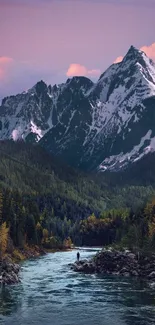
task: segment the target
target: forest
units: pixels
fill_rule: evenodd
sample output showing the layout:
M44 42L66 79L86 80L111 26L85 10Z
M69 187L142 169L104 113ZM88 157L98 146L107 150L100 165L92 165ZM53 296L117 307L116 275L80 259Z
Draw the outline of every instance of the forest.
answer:
M9 253L13 255L17 248L22 250L27 247L36 245L51 249L56 249L69 248L72 244L77 245L99 246L110 245L120 245L126 247L130 247L153 250L155 246L155 155L153 154L146 157L138 163L119 173L109 172L101 174L96 173L86 174L79 170L75 170L61 162L36 145L35 146L22 142L0 141L0 248L1 254Z

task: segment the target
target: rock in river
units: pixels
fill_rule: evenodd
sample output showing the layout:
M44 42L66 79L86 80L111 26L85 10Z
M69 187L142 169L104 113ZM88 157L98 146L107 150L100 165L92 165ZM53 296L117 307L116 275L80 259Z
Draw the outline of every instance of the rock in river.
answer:
M155 256L153 253L151 256L147 257L142 254L141 255L132 253L133 252L127 251L103 250L98 253L95 257L89 260L78 261L72 264L71 267L74 271L78 272L91 273L110 274L124 276L124 277L129 276L139 276L148 278L150 280L155 280Z
M19 282L20 282L19 273L20 270L20 266L17 264L13 262L12 262L11 258L7 257L4 257L0 262L0 284L15 284Z

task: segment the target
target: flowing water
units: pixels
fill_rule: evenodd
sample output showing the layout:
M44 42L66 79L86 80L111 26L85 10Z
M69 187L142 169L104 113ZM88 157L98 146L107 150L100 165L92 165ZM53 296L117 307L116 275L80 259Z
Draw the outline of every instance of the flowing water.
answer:
M5 287L0 289L0 324L9 325L68 325L149 325L155 324L155 289L149 287L147 283L136 279L110 276L106 277L94 275L87 275L75 273L69 268L68 264L75 261L77 250L66 252L58 252L41 257L37 259L26 261L22 264L21 281L19 285ZM92 250L81 250L81 258L91 257L96 252Z

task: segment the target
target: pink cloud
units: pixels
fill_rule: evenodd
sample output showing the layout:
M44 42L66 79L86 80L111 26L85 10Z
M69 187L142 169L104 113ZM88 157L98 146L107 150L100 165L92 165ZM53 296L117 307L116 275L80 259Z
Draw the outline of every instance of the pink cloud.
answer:
M0 64L7 64L13 62L13 59L9 57L0 57Z
M14 63L13 62L13 59L9 57L0 57L0 80L4 80L7 75L8 70L10 66L10 64Z
M123 56L119 56L119 58L118 56L114 62L115 63L119 63L123 60Z
M146 55L152 59L155 60L155 43L154 43L149 46L144 46L139 49L142 50L144 52L145 52Z
M143 46L139 49L142 51L150 58L154 60L155 60L155 43L153 43L149 46ZM123 60L123 56L120 56L116 58L116 60L112 63L118 63L122 61Z
M69 68L68 69L66 74L68 77L79 76L93 76L91 77L99 76L101 72L99 69L94 69L90 70L85 67L85 66L75 63L74 64L70 64Z
M85 68L86 67L79 64L71 64L69 67L69 68L66 74L68 77L77 76L82 76L80 75L86 76L87 74L87 69Z

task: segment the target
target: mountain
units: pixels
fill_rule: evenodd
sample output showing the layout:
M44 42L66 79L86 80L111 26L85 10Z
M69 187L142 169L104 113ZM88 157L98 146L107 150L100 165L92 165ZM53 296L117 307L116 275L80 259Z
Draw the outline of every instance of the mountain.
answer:
M155 64L142 52L131 46L122 62L112 65L100 76L99 80L95 83L85 77L74 77L66 81L66 83L60 85L48 86L42 81L38 82L33 88L16 96L7 97L3 99L0 109L0 139L8 139L12 138L15 140L22 138L27 142L38 143L56 156L58 156L72 166L87 170L93 170L97 169L102 170L119 170L135 162L141 158L146 154L155 150Z

